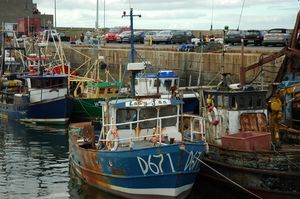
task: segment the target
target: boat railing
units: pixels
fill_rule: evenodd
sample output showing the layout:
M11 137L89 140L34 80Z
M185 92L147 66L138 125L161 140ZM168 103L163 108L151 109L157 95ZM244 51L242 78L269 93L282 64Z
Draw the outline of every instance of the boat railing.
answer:
M178 121L182 118L190 118L189 126L185 129L181 127L182 131L178 131L182 133L182 140L185 141L196 142L202 140L200 141L205 141L205 118L198 116L194 115L182 114L183 115L166 116L147 119L127 122L114 124L104 124L100 134L98 142L103 142L108 141L108 140L107 135L108 134L112 132L115 132L119 129L116 127L124 125L129 125L130 136L125 138L118 138L110 139L109 141L116 142L122 141L124 142L129 141L130 145L132 145L134 141L135 140L149 138L157 137L159 143L162 143L163 138L162 127L162 120L166 119L177 118L177 124L176 126L178 130L179 128ZM157 121L156 126L156 128L153 128L154 130L152 135L135 136L135 131L133 126L134 124L138 124L144 122L149 122L151 121ZM110 128L107 132L106 136L103 136L105 132L106 127ZM106 138L104 139L100 139L104 137Z

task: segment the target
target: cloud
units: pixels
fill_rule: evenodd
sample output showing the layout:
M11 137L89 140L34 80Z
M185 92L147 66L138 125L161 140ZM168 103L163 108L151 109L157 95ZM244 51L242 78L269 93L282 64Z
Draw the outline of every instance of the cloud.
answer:
M213 27L219 29L227 25L233 28L237 27L241 11L243 0L159 0L153 0L149 1L141 0L106 0L106 19L105 23L107 27L125 25L129 25L129 18L120 18L124 10L129 11L130 6L134 8L134 13L143 15L141 19L135 19L134 23L136 28L153 29L170 29L174 28L193 29L209 29L213 17ZM293 28L296 15L300 7L299 1L293 0L247 0L245 3L240 26L241 29L268 29L274 27ZM82 27L94 27L96 18L96 0L57 0L57 26ZM38 9L43 13L54 14L54 0L50 1L40 0L32 0L38 4ZM99 13L100 27L103 27L103 10L104 0L99 0Z

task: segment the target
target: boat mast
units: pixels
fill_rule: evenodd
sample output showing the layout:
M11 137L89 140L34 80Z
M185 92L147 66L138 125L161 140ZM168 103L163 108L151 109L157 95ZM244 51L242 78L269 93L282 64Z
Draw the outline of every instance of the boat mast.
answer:
M56 12L56 0L54 0L54 11L55 23L54 24L56 30L57 27L57 20L56 15L57 17Z
M4 33L4 22L2 22L1 31L1 63L0 61L1 65L1 69L0 73L1 77L4 73L4 59L5 55L4 50L4 45L5 41L3 40L5 40Z
M98 31L99 17L99 0L97 0L96 11L96 24L95 25L96 31Z
M130 14L128 15L126 15L126 11L123 12L122 18L124 17L128 17L129 15L130 19L130 27L131 35L130 39L131 47L131 62L133 63L135 62L134 51L135 53L134 44L134 34L133 21L133 17L141 17L141 15L133 15L133 8L130 8ZM134 99L135 97L135 81L136 73L137 73L136 71L132 71L131 84L131 90L132 88L131 94Z

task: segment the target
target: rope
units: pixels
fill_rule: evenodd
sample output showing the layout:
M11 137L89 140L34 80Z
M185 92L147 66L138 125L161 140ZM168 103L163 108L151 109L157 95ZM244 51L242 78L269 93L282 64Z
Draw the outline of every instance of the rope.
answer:
M286 157L287 162L288 162L294 166L295 168L299 168L299 166L295 163L290 160L283 154L276 150L276 146L272 143L271 144L272 148L274 152L282 156Z
M230 182L241 189L248 193L256 198L260 199L264 199L263 198L257 195L249 190L245 188L239 184L235 182L218 171L212 167L207 164L203 161L197 157L195 157L196 159L197 160L202 164L209 168L210 169L214 172L216 173ZM185 152L189 154L189 153L185 148L184 150Z

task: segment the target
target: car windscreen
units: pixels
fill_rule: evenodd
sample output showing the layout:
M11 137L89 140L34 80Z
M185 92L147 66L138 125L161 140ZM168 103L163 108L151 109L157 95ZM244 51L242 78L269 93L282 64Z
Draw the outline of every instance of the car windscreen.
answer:
M184 35L186 33L182 31L178 31L173 34L175 35Z
M286 30L284 29L271 29L273 30L269 30L268 33L286 33Z
M120 32L121 30L121 28L113 28L109 29L109 32L115 33L116 32Z
M248 31L247 30L246 35L259 35L261 33L258 31Z
M158 35L171 35L171 32L167 31L163 31L158 33L160 34Z
M226 34L229 35L240 35L240 32L238 31L230 31Z

